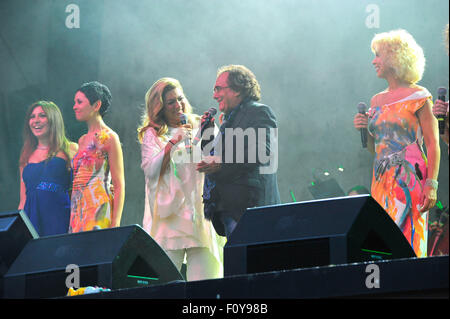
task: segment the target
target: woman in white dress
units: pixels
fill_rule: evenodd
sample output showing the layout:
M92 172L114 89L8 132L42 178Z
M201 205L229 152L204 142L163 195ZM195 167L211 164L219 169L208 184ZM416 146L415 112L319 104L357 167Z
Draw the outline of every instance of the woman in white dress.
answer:
M162 78L154 83L145 95L146 110L143 116L141 125L138 129L138 138L141 144L142 158L141 166L145 176L145 209L143 221L143 227L166 252L176 266L180 270L184 259L187 265L186 276L188 281L223 277L223 244L210 222L204 218L202 198L204 174L197 171L195 162L188 156L188 152L198 154L195 149L186 149L185 140L191 138L191 133L197 131L201 120L200 116L192 114L192 108L185 96L178 80L170 78Z

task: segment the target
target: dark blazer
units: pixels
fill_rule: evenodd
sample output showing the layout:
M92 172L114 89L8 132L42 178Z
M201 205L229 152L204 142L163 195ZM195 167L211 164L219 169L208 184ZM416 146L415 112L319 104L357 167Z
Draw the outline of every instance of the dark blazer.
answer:
M220 221L220 214L228 215L238 221L247 208L280 203L280 197L278 187L276 170L278 165L277 128L276 118L270 107L250 100L242 103L237 107L223 126L226 132L222 136L222 141L215 150L222 159L222 165L220 171L206 176L215 182L215 187L211 196L211 200L214 204L213 212L206 212L205 206L205 216L210 218L219 235L224 235L223 226ZM268 158L272 152L272 158Z

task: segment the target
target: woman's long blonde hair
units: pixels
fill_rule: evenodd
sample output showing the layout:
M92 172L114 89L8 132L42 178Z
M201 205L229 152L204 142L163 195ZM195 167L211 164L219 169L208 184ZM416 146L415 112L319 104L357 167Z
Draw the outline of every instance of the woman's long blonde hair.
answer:
M150 128L154 129L158 136L164 135L168 130L167 122L164 116L164 97L166 93L176 88L180 89L183 93L183 89L179 81L173 78L165 77L157 80L147 92L145 96L145 109L142 116L141 123L138 129L137 128L139 142L142 142L145 131ZM188 120L192 122L192 108L186 97L185 102L185 108L184 113L188 116Z

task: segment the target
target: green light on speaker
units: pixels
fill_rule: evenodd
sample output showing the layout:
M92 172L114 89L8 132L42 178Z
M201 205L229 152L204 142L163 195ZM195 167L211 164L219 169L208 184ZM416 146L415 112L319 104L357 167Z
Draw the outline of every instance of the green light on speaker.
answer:
M290 190L290 194L292 198L293 202L296 202L296 199L292 190Z
M393 254L391 253L377 251L366 249L361 249L362 251L371 253L375 253L384 255L388 255L390 256Z
M127 277L135 278L139 279L154 280L156 281L160 279L158 278L145 277L141 276L127 275Z

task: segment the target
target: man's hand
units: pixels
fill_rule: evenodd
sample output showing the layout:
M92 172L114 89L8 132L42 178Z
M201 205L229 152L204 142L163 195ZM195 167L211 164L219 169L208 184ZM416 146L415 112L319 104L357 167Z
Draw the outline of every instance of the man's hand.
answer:
M207 156L201 162L197 164L196 168L198 172L209 174L217 172L221 167L221 158L217 156Z

